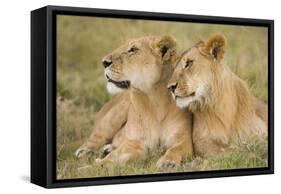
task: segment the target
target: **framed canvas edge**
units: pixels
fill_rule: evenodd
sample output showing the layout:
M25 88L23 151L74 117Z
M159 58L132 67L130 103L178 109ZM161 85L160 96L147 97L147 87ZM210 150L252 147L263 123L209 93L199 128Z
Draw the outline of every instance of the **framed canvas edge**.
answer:
M46 149L47 145L46 138L46 92L47 94L46 85L46 59L46 35L47 37L46 28L46 14L47 8L43 7L36 11L32 11L30 15L31 19L31 43L30 41L31 47L31 69L31 81L30 85L31 89L31 98L30 107L31 111L30 120L31 125L30 142L30 152L31 150L30 159L30 181L35 184L42 186L46 186L47 170L47 160Z
M236 18L212 16L203 16L165 13L141 12L117 10L86 8L55 6L46 6L47 22L46 30L47 35L46 48L46 75L47 79L46 90L46 125L46 159L46 188L70 187L79 186L101 185L112 184L134 183L141 182L167 181L191 179L210 178L251 175L272 174L274 173L274 93L274 20L253 19L245 18ZM56 85L56 63L55 59L56 49L55 41L56 35L54 27L54 19L57 13L67 13L75 15L82 14L90 15L97 14L101 16L112 17L130 18L141 17L137 19L161 20L172 19L177 22L177 18L182 21L186 19L186 22L193 20L203 23L215 23L239 25L262 26L268 27L268 57L269 62L268 66L269 70L268 82L269 98L268 104L269 110L269 139L268 143L269 147L268 154L268 168L259 168L243 169L194 172L179 173L140 175L115 177L87 178L64 180L56 180L56 138L54 138L56 135L56 109L55 111L56 97L55 93Z

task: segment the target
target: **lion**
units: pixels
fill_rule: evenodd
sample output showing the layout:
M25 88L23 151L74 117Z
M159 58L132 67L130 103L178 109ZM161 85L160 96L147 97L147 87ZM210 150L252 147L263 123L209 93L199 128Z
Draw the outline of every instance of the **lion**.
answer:
M251 93L246 83L231 71L229 67L222 62L224 56L226 45L226 38L222 35L218 34L209 38L207 42L200 41L194 46L185 51L179 58L177 62L172 76L168 84L168 88L171 92L174 99L178 107L190 110L193 114L193 136L194 150L195 154L203 156L210 156L221 152L232 145L233 141L239 143L253 137L262 137L267 135L267 116L268 114L267 105L254 97Z
M123 136L123 131L122 129L125 124L127 120L130 103L130 93L128 92L129 86L127 82L120 82L109 80L106 74L105 75L106 79L108 80L107 85L107 89L110 94L115 95L109 102L107 102L95 116L94 120L95 125L90 136L85 143L84 143L76 150L75 154L78 159L99 150L103 146L104 151L103 156L107 155L111 151L119 145L122 140ZM107 67L111 62L106 57L102 59L102 63L106 71ZM144 40L139 39L140 44ZM145 59L146 53L143 53Z
M127 91L125 91L119 94L118 94L112 98L109 102L105 103L99 112L95 114L94 123L95 123L91 134L89 138L76 150L75 154L77 158L81 158L99 150L103 145L104 147L104 156L110 151L111 147L105 145L110 145L117 146L122 139L122 129L125 124L127 120L128 112L130 105L130 93Z
M109 152L105 157L96 159L97 164L104 166L110 166L114 164L125 165L136 160L146 158L149 152L153 152L161 146L165 151L156 164L158 168L176 167L180 165L183 159L192 156L193 152L192 135L192 116L190 112L177 107L166 87L169 79L172 74L172 62L176 55L175 51L176 43L173 37L167 36L147 36L130 40L103 58L103 63L105 70L105 76L107 80L107 88L110 93L120 93L117 105L113 103L115 111L109 110L111 105L110 102L100 111L98 117L107 116L104 112L108 111L112 113L107 119L103 119L104 122L98 122L97 125L105 125L96 127L88 141L78 149L77 154L92 151L105 144L109 137L113 138L115 145L111 145ZM107 138L101 135L97 135L97 130L107 133ZM124 106L119 119L118 117L119 113L118 109L122 108ZM103 126L107 126L106 131L110 131L109 133L104 130ZM114 119L113 124L110 119Z

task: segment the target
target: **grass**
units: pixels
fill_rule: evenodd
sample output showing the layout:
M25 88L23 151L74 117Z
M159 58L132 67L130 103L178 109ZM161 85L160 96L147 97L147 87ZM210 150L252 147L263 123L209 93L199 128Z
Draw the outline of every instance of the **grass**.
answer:
M126 20L71 16L58 16L57 21L57 136L57 175L59 179L101 176L113 176L135 174L148 174L160 172L156 169L155 163L162 153L152 153L148 160L138 162L125 167L116 166L111 169L99 169L94 163L96 157L100 156L100 151L88 159L77 160L74 156L75 151L89 135L94 124L93 116L110 97L106 91L101 58L131 38L147 35L159 35L170 34L178 40L178 54L191 46L201 39L205 40L211 35L218 32L226 36L228 44L224 61L230 66L233 71L248 83L253 94L263 100L267 102L267 81L268 77L267 66L268 51L267 46L267 29L262 27L252 27L225 25L201 24L190 23L132 20ZM226 153L209 159L195 158L186 160L183 166L173 171L193 171L223 169L260 167L267 166L267 141L260 142L254 140Z
M74 149L69 149L60 154L57 159L57 175L58 179L81 178L107 176L116 176L148 174L176 172L204 171L217 170L252 168L266 167L268 163L267 162L268 153L267 146L267 141L253 140L250 142L244 143L238 147L238 146L227 152L206 159L199 157L189 158L185 160L182 166L174 169L159 170L156 166L157 161L164 152L151 153L147 160L141 160L126 166L114 166L110 168L102 168L96 165L95 164L95 159L100 157L103 151L100 151L87 158L77 159L74 155Z

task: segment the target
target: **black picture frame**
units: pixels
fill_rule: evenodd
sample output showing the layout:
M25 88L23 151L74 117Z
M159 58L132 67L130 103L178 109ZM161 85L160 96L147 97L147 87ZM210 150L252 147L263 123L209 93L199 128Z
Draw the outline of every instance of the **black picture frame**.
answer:
M274 174L274 20L268 20L207 16L146 12L100 9L53 6L47 6L31 12L31 182L38 185L48 188L83 186L92 185L113 184L143 182L176 180L236 176L249 175L270 174ZM268 152L268 168L262 168L226 170L176 173L114 177L85 178L81 179L61 180L56 180L56 16L59 14L70 15L89 16L151 20L177 21L202 23L223 24L254 26L262 26L268 28L268 94L269 115Z

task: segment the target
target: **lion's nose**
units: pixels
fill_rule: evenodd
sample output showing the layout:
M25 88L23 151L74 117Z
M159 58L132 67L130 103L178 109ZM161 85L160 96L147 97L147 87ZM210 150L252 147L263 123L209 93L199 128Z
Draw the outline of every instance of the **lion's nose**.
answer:
M170 84L168 87L168 91L169 89L173 94L175 92L175 88L176 89L178 84L176 83L172 83L174 84Z
M103 58L102 63L104 67L105 68L109 67L112 63L112 60L107 58L108 59L104 59Z

